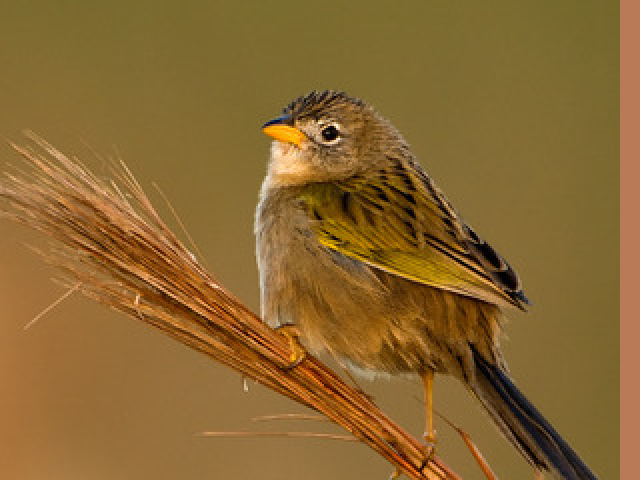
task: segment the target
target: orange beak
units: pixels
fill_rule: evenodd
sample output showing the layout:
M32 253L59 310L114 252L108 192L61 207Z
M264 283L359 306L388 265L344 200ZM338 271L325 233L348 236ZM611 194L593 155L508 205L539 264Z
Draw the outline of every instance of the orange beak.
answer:
M263 124L262 129L263 133L277 140L284 142L293 144L299 147L306 136L303 132L296 128L285 123L289 120L285 117L280 117Z

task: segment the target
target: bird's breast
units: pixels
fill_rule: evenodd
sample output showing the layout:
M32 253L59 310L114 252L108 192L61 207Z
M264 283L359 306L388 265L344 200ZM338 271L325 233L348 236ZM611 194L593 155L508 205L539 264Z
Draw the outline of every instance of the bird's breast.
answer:
M294 195L288 195L284 192L270 193L262 198L256 216L257 257L260 274L262 317L272 326L293 322L301 328L303 341L308 349L315 353L326 351L364 370L395 372L417 371L430 350L416 330L424 330L418 319L421 315L408 303L403 304L392 283L384 283L385 276L363 263L322 246L317 240L310 227L306 212ZM397 359L398 352L411 352L412 360L402 361ZM406 348L410 342L416 347Z

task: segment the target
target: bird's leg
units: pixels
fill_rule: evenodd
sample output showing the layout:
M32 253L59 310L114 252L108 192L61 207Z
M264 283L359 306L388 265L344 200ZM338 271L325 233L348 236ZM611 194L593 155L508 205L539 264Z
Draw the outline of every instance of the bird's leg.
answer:
M420 470L424 469L429 462L434 458L436 449L436 433L434 428L433 413L433 393L434 371L430 369L423 374L423 380L425 388L426 423L426 429L423 436L426 442L425 449L426 456L421 465ZM396 479L402 472L401 470L397 469L392 474L390 479Z
M425 449L426 456L421 465L420 470L425 468L429 461L431 461L435 455L436 434L435 433L433 418L433 393L434 371L429 369L423 375L423 380L425 388L426 422L426 429L423 436L426 442ZM401 469L397 468L391 473L390 480L395 480L403 473Z
M433 370L429 370L423 374L423 378L425 389L426 420L426 428L424 437L428 447L433 451L435 451L436 437L436 433L434 428L433 413L433 394L434 372Z
M285 369L291 369L297 366L308 356L306 351L299 341L300 331L296 325L288 323L290 324L282 324L276 327L274 330L287 339L291 353L289 359L289 364L285 366Z

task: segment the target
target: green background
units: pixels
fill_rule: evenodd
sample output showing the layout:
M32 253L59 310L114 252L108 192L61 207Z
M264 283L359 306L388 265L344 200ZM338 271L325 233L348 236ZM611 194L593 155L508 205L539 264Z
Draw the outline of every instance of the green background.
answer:
M456 2L432 1L365 2L127 2L3 2L0 29L0 137L23 143L20 129L31 128L68 154L81 156L99 174L106 174L104 163L93 154L122 155L170 224L178 228L151 183L157 182L181 216L217 278L255 310L259 296L252 233L253 212L267 160L269 143L258 128L293 98L314 88L340 88L373 104L401 130L428 171L464 217L519 270L534 306L528 314L512 313L504 348L516 382L602 479L619 477L619 227L618 178L619 87L618 4L598 1ZM256 415L303 411L296 405L255 384L245 394L240 376L140 324L74 295L25 333L21 327L64 292L49 279L55 276L24 244L40 244L37 236L2 221L0 239L0 477L10 479L184 479L219 478L309 479L386 478L392 468L364 446L323 440L261 439L206 439L192 435L202 430L327 430L329 426L292 421L255 426L249 419ZM436 408L472 435L500 478L532 478L528 466L500 436L469 394L452 379L438 378L435 394ZM416 435L423 429L420 382L381 380L364 386L390 415ZM438 420L439 453L464 479L482 477L459 437ZM20 161L5 142L0 147L0 165Z

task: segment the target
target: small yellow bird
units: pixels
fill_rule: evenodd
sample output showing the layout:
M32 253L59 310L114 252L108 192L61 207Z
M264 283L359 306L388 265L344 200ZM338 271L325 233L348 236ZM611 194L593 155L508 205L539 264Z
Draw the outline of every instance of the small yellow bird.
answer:
M534 468L566 479L591 479L596 478L580 458L511 382L499 344L502 312L507 306L523 309L528 302L516 273L500 255L465 223L415 159L402 135L370 106L339 91L313 92L292 102L279 117L264 124L263 132L275 139L256 214L255 227L263 319L273 326L296 324L306 348L315 353L326 351L360 373L417 374L425 381L427 412L427 441L435 442L432 409L432 388L434 373L448 373L463 382L485 407L500 430Z

